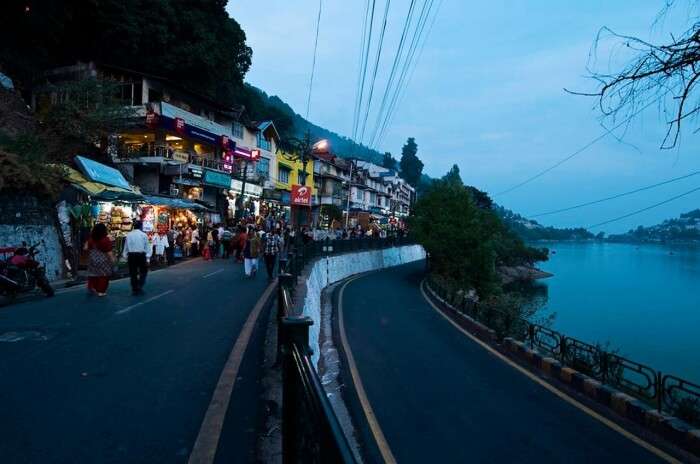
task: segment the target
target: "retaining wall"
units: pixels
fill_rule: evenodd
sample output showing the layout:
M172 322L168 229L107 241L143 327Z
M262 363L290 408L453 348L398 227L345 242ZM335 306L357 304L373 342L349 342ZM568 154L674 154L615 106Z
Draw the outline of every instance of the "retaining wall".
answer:
M320 351L319 338L321 323L321 293L325 287L353 275L369 271L386 268L425 259L425 250L419 245L409 245L333 256L318 259L304 272L301 286L303 302L302 314L311 318L314 323L310 328L309 339L309 344L313 351L312 359L315 364L318 360Z

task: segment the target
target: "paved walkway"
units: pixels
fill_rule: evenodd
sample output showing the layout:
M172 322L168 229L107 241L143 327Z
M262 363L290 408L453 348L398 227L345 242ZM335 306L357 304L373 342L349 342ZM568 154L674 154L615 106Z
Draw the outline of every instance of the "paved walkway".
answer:
M186 463L219 377L246 319L268 283L262 274L252 281L243 279L241 266L230 260L194 261L149 274L144 296L132 297L127 280L113 282L106 298L88 297L83 287L59 290L55 298L36 300L0 308L0 340L11 340L13 331L19 340L0 342L0 463ZM227 422L221 439L237 462L252 462L257 422L257 400L258 349L246 350L228 413L235 419ZM262 336L258 326L251 346L257 346L256 337Z
M424 266L422 262L369 274L349 283L343 292L342 310L345 333L368 399L393 457L400 463L448 463L463 462L486 463L652 463L664 461L651 452L568 403L512 367L460 332L431 307L421 294L420 287Z

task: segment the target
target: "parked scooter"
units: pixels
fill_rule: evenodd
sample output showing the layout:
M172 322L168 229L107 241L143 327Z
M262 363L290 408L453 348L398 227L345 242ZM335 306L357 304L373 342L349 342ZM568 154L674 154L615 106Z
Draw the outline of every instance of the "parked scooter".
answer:
M54 290L47 279L45 269L36 259L37 249L40 243L34 245L27 248L26 243L23 242L22 246L13 250L13 255L8 259L4 260L0 260L0 294L11 300L15 298L18 294L32 292L37 288L41 289L48 297L54 296Z

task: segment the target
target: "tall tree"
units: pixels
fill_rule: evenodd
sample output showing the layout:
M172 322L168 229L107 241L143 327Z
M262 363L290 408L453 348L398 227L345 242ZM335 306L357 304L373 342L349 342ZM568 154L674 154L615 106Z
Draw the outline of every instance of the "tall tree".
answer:
M460 175L460 171L458 166L455 163L445 176L443 176L442 180L451 185L458 186L462 186L463 182Z
M414 138L410 136L402 149L402 156L400 162L400 168L402 177L413 187L417 187L420 181L422 172L424 165L417 155L418 148Z
M385 152L383 156L382 162L382 166L388 169L396 170L397 168L397 161L392 155L390 152Z

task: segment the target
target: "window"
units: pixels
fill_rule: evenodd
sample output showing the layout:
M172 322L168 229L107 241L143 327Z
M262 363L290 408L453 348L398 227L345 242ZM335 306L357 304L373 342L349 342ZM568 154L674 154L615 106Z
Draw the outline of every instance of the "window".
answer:
M238 122L234 122L232 126L232 135L237 138L242 139L244 138L244 133L243 126L242 124Z
M377 196L375 192L370 192L370 203L372 204L376 204L377 202Z
M358 189L355 190L356 194L355 196L357 201L363 201L364 199L364 193L362 190Z
M269 177L269 169L270 165L269 163L269 159L265 158L260 158L257 163L256 172L265 178Z
M258 132L257 137L257 146L262 149L269 151L271 150L271 144L269 140L267 140L261 132Z
M291 171L291 169L283 165L279 165L279 182L287 184L289 183L289 179Z

